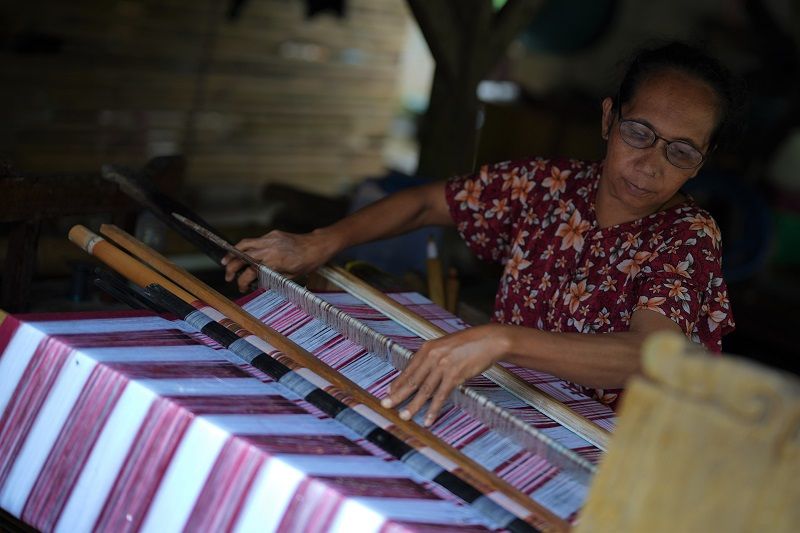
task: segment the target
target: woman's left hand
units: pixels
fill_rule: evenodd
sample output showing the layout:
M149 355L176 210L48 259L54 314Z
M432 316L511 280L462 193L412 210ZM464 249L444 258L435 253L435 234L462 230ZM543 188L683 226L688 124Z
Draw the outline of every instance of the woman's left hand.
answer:
M414 399L400 412L401 418L407 420L414 416L428 399L432 399L423 424L428 426L435 420L451 391L468 379L479 374L507 354L510 344L509 325L487 324L456 332L437 339L425 342L420 349L413 357L409 365L394 381L390 386L390 396L382 401L383 407L391 407L399 404L415 393Z

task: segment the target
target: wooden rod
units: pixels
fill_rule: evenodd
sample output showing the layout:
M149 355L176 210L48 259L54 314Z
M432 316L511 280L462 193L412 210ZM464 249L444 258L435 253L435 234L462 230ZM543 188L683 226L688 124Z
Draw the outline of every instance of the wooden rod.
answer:
M553 397L528 383L516 374L499 365L494 364L482 375L553 420L566 427L600 449L606 452L611 433L590 420L577 413ZM323 277L410 330L427 341L447 335L446 331L377 290L341 267L331 265L320 267L317 272Z
M98 258L131 281L143 288L156 282L183 300L190 303L196 300L192 295L133 258L103 238L82 225L76 225L71 228L68 235L70 240L90 254Z
M562 403L539 389L534 387L518 376L499 365L494 365L482 373L485 377L548 417L580 436L603 451L607 450L610 433L572 410ZM403 306L339 266L321 266L316 273L384 314L426 340L436 339L448 333L444 330ZM236 250L228 243L208 230L178 214L172 213L175 218L215 244L237 254L246 262L257 268L259 263L245 254Z
M116 226L103 224L100 229L102 233L162 274L183 287L190 293L188 303L192 303L199 299L216 309L271 345L275 347L300 365L309 369L385 418L403 433L440 456L447 462L458 466L457 474L513 514L540 528L553 531L568 531L569 524L496 475L445 443L426 429L414 422L401 419L395 410L382 407L378 399L344 376L318 360L315 356L255 318L243 309L200 281L187 271L170 262L160 254L145 245ZM95 252L107 253L107 247L94 245ZM73 239L71 230L69 238L89 251L84 244ZM147 284L158 283L163 285L162 281L148 281Z

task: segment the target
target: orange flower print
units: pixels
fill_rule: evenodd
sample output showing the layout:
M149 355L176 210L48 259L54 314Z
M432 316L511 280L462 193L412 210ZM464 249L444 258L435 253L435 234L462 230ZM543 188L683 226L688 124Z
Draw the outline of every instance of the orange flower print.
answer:
M515 324L520 324L524 321L523 320L522 314L518 304L514 304L514 306L512 310L512 313L511 322Z
M528 241L527 237L528 237L529 233L527 230L523 230L518 232L511 246L521 247L524 243Z
M577 252L582 249L584 242L584 234L590 227L590 223L582 219L580 214L576 209L572 214L567 222L561 223L556 232L556 236L562 237L561 250L565 250L569 248L574 248Z
M519 169L515 167L511 171L510 173L503 173L501 177L503 181L502 186L502 190L505 191L512 187L514 183L518 176Z
M648 245L649 247L654 249L658 247L663 239L663 235L656 233L650 237L648 241Z
M474 225L477 228L481 228L488 229L489 226L483 214L479 212L475 212L477 213L473 213Z
M488 184L491 180L492 179L490 175L489 174L489 166L487 165L482 165L480 169L479 174L480 182L483 184Z
M486 218L495 218L500 221L510 210L510 206L508 204L508 199L504 197L499 199L492 199L493 206L486 212Z
M574 206L571 200L567 201L559 200L558 205L555 209L553 213L557 216L566 218L567 214L574 210Z
M519 294L522 285L520 281L516 279L511 285L511 289L514 294Z
M537 302L535 291L534 292L523 295L523 306L526 308L533 309Z
M728 314L720 310L716 310L708 314L708 327L711 332L715 331L720 324L724 321Z
M526 176L515 176L513 180L511 194L511 200L519 200L523 202L527 200L528 195L534 186L534 182L528 180Z
M564 296L564 304L568 305L571 313L575 313L581 303L591 297L591 291L594 287L590 286L587 290L587 284L586 280L583 280L578 283L572 282L570 285L569 290Z
M530 266L532 263L524 259L524 252L518 247L514 247L512 255L505 267L506 273L516 279L519 277L520 271Z
M545 170L548 163L548 160L541 158L537 158L532 162L533 164L533 170L537 171L541 171Z
M672 274L676 274L688 279L691 277L688 270L692 266L693 260L691 254L688 254L687 259L678 263L677 265L673 265L665 263L663 267L664 271Z
M699 214L692 217L688 217L686 221L691 222L690 230L696 231L698 236L709 236L712 240L714 248L718 248L721 239L721 235L719 229L714 220L701 214Z
M604 292L611 291L616 291L616 286L617 280L613 279L611 275L607 275L605 280L600 284L599 289Z
M633 279L638 274L641 269L641 265L652 256L652 252L640 251L635 254L633 258L622 261L617 265L617 269L627 274L627 279Z
M477 245L481 247L485 247L489 244L489 239L485 233L481 232L472 235L471 240Z
M542 181L542 184L549 189L550 194L555 194L559 192L563 193L566 189L566 181L572 171L570 170L562 170L555 167L551 167L551 175L546 178Z
M641 240L639 237L640 233L634 234L630 232L626 234L624 241L620 245L621 250L627 251L629 248L638 249L641 245Z
M679 280L675 280L662 284L665 288L669 289L669 297L678 299L685 300L689 298L688 293L688 289L681 284L683 283Z
M667 299L664 297L654 297L640 296L638 301L635 307L635 310L646 309L659 312L663 315L667 315L661 307Z
M717 291L717 295L714 299L720 306L726 309L727 309L729 305L729 301L728 297L726 293L722 291Z
M539 286L539 290L544 291L545 291L550 287L552 283L550 280L551 276L549 273L545 272L542 278L541 279Z
M466 202L467 207L472 210L478 210L480 207L480 197L483 190L483 186L479 180L467 180L464 184L464 188L455 195L454 199L462 203Z
M572 325L578 332L584 332L584 328L586 320L586 318L580 319L574 318L570 318L568 322L568 325Z
M608 310L604 307L597 315L594 321L595 325L599 328L610 324L610 314Z

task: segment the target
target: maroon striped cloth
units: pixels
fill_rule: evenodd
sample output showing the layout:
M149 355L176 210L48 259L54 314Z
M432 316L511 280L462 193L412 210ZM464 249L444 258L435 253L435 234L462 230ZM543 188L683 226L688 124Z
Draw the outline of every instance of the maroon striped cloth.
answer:
M181 321L144 312L7 315L0 325L0 507L42 531L176 531L181 530L236 531L444 531L458 526L466 531L492 529L496 524L434 483L422 477L256 369L239 363L227 350ZM585 497L587 487L451 406L434 426L434 432L561 516L573 521ZM259 291L243 301L246 308L379 397L395 374L393 368L271 293ZM594 461L600 456L596 449L480 378L472 383L556 439ZM538 386L610 429L614 413L548 376L526 373ZM410 348L421 341L349 296L336 293L323 296ZM446 329L464 327L459 321L416 294L401 294L393 296Z

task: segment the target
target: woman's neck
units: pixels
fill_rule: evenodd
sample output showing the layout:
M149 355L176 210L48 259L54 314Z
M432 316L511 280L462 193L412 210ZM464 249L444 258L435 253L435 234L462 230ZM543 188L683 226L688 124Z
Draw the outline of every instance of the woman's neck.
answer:
M601 178L599 182L595 200L595 215L600 229L604 229L610 227L638 220L663 210L677 205L685 200L685 196L679 192L675 194L662 204L651 208L636 211L628 209L612 196L605 185L604 180Z

